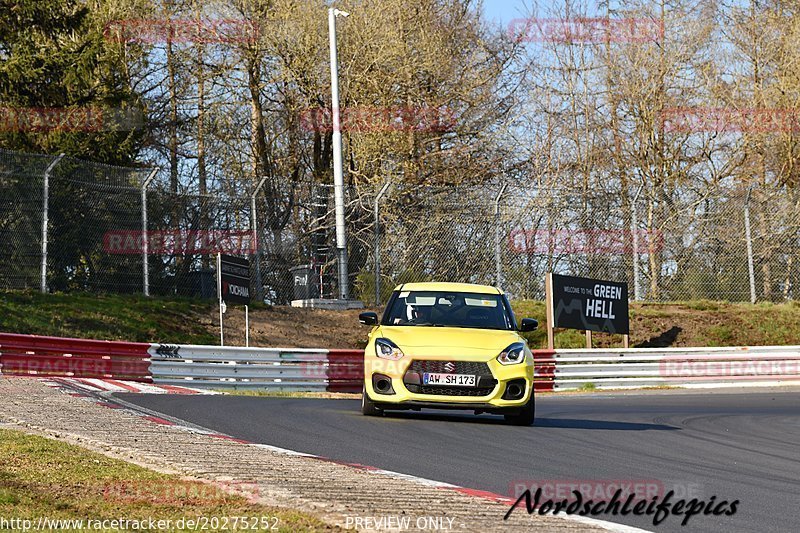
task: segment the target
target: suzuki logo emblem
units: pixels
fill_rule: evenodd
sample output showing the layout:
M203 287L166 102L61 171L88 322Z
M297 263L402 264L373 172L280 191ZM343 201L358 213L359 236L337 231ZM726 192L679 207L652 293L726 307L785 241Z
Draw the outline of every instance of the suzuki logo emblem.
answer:
M452 373L456 371L456 367L454 363L452 362L446 362L444 366L445 371Z

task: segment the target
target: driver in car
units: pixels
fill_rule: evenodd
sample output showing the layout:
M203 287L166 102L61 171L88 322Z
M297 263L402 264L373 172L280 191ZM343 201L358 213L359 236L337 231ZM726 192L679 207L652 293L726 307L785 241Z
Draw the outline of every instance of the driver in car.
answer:
M420 324L429 323L431 319L432 306L424 306L418 305L411 308L411 320L408 322L415 324Z

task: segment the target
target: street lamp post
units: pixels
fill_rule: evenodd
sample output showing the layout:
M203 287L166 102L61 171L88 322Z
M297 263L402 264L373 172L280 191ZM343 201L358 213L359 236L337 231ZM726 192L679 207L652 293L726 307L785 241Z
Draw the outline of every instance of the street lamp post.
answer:
M342 163L342 139L340 121L338 78L338 58L336 38L336 15L347 17L349 13L333 8L329 8L328 13L330 48L331 87L332 97L333 147L333 162L336 232L336 243L338 263L339 287L339 297L344 300L349 298L348 264L345 225L343 172Z

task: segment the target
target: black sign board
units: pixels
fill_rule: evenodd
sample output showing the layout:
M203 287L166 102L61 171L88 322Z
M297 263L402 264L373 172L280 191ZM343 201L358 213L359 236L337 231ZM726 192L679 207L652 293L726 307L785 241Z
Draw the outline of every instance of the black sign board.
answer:
M552 274L552 291L553 327L622 334L629 334L628 297L627 283L615 282Z
M220 257L220 263L222 298L224 302L232 304L241 304L248 305L250 302L250 277L249 260L237 257L222 254Z

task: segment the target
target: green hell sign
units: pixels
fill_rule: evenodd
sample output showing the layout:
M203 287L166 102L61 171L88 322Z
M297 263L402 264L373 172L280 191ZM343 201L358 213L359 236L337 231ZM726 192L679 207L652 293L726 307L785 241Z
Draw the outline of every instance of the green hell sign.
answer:
M553 327L621 334L629 334L628 297L628 288L626 283L552 274L552 293Z

